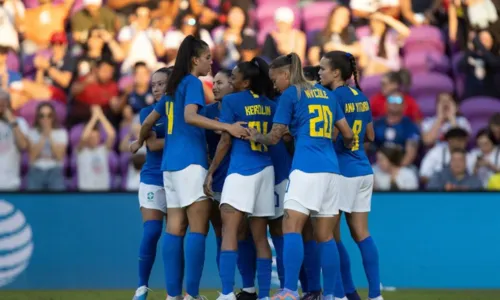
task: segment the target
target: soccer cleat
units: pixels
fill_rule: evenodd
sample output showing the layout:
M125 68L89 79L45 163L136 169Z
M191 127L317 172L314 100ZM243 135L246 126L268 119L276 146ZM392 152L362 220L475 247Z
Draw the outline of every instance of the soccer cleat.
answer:
M246 291L242 290L236 295L236 299L241 300L257 300L258 298L257 293L250 293Z
M322 295L321 291L317 291L319 292L309 292L302 296L301 300L322 300Z
M382 296L379 296L375 298L370 298L367 300L384 300Z
M225 295L221 293L219 293L219 298L218 296L217 300L236 300L237 298L234 293L231 293L227 295Z
M192 297L191 295L187 294L186 294L183 299L184 300L208 300L205 296L201 295L199 295L196 297Z
M150 289L146 286L142 286L137 289L133 298L131 299L134 300L146 300L149 290Z
M180 296L171 297L173 296L167 296L166 300L181 300L183 299L182 296L178 295Z
M300 297L297 291L292 291L285 288L278 293L271 297L271 300L299 300L300 298Z

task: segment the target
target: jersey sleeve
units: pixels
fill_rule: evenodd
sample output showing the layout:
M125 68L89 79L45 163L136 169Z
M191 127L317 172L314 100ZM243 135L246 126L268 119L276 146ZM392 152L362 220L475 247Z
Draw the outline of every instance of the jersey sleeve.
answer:
M159 113L161 117L165 117L166 115L166 104L168 97L166 96L162 96L162 97L157 103L155 106L154 110L158 113ZM141 110L140 120L141 124L145 119L146 118L142 119L142 111L144 110Z
M280 96L279 101L277 105L276 112L273 119L273 123L283 124L286 125L290 125L292 119L293 109L294 103L297 97L295 88L289 88Z
M371 104L367 99L367 102L369 107L369 111L367 113L366 121L367 125L368 123L372 123L373 121L373 117L372 113L373 115Z
M195 104L201 107L205 107L205 100L204 95L203 84L200 80L193 76L190 76L189 81L187 83L185 97L185 106L192 104Z
M220 114L220 120L218 121L225 123L229 123L231 124L235 122L235 117L234 112L231 106L231 103L230 98L223 98L222 101L222 106Z
M335 99L335 106L334 119L334 123L335 123L340 120L344 119L345 117L344 113L341 107L340 106L339 102Z

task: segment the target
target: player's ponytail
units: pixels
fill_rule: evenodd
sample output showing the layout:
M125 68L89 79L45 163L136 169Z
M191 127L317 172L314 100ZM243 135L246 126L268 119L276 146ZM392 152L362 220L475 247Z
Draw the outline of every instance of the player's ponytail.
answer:
M359 83L359 75L357 70L357 66L355 58L353 55L347 52L339 51L331 51L325 54L324 53L324 58L328 59L331 70L339 70L341 79L344 83L354 76L355 85L357 89L361 90Z
M302 65L300 58L297 54L292 52L292 53L277 58L270 64L270 69L277 69L282 68L290 72L290 85L294 85L297 89L299 97L300 98L301 89L308 89L313 87L313 83L307 80L303 72Z
M252 61L239 63L237 66L238 71L242 74L244 80L249 80L250 83L249 88L252 92L258 95L262 95L267 97L270 99L274 99L275 95L274 86L272 81L269 76L269 67L265 61L258 57L256 57L251 60Z
M193 66L192 59L195 57L199 57L207 48L208 50L208 45L202 40L198 39L191 35L187 35L184 39L179 48L174 67L171 75L168 81L167 88L167 94L173 96L178 86L184 77L192 72Z

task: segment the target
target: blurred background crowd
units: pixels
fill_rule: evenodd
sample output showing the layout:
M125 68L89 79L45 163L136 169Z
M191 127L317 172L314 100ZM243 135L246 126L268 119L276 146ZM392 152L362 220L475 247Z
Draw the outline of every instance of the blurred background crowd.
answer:
M357 58L361 76L361 86L370 100L374 116L375 142L365 147L374 165L376 190L500 190L500 0L362 0L338 1L247 0L0 0L0 190L26 190L47 191L80 190L84 191L133 190L138 189L140 169L145 160L144 151L132 156L128 151L128 145L138 132L138 111L154 102L149 83L150 74L157 69L174 63L177 49L185 36L192 34L204 40L212 49L214 58L213 73L259 55L268 60L295 51L307 65L317 65L323 53L334 50L348 51ZM213 102L212 77L204 77L206 103Z

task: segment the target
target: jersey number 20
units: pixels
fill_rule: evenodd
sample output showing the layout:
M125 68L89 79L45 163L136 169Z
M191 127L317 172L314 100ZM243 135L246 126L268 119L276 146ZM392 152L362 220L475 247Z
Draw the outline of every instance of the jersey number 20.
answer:
M256 129L256 130L264 135L268 133L268 122L253 121L249 121L251 122L248 122L248 127ZM251 141L250 140L251 148L254 151L263 152L267 152L268 150L267 146Z
M173 102L167 101L165 104L166 113L167 119L167 133L168 135L172 134L173 129L174 115L174 110L173 108L174 104Z
M331 111L329 106L325 105L308 105L309 114L316 114L318 115L310 120L310 137L322 137L331 139L332 137L333 119L333 115Z

